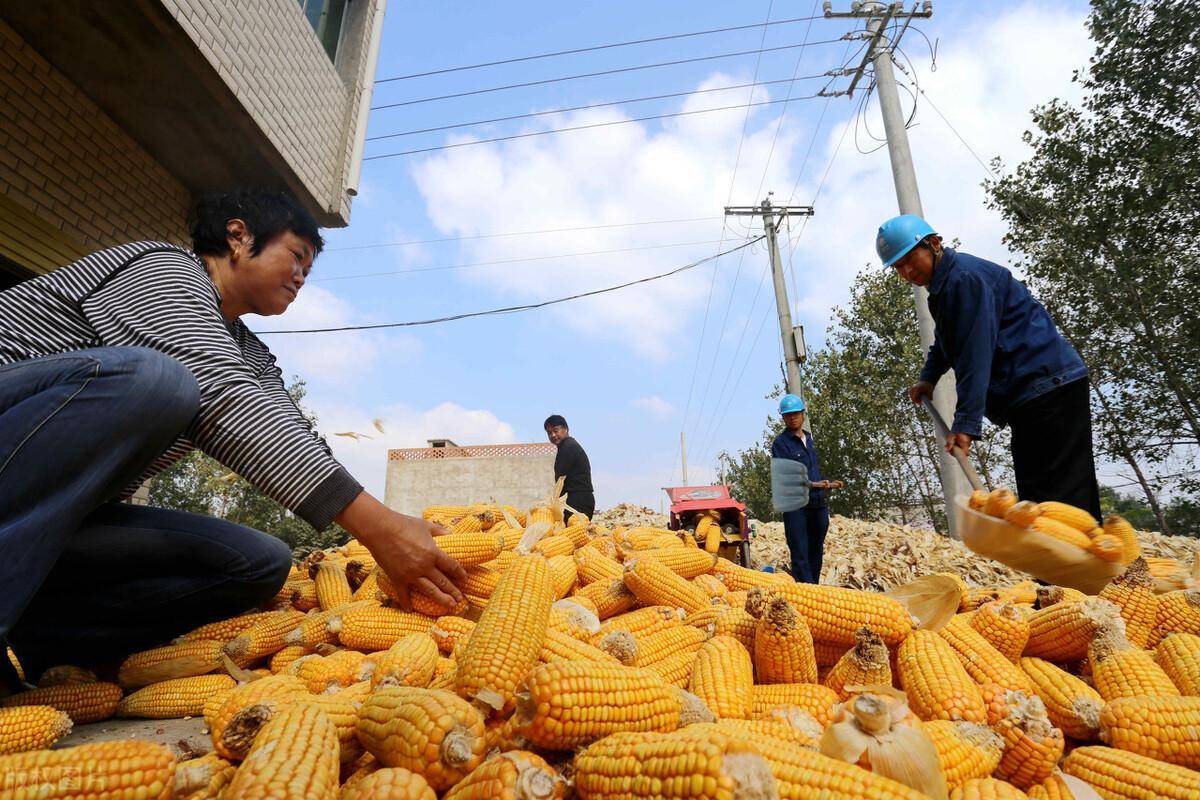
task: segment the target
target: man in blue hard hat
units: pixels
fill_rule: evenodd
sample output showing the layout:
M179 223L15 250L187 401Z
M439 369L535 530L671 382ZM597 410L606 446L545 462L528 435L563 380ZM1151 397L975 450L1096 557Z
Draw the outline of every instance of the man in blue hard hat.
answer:
M805 404L801 398L792 394L785 394L778 407L786 428L772 442L771 457L797 460L805 465L810 483L810 499L806 506L783 514L786 540L790 551L793 578L798 582L819 583L822 567L824 543L829 524L826 491L834 484L822 478L817 454L811 435L804 430Z
M1061 336L1047 311L1004 266L942 246L942 239L926 221L914 215L902 215L886 221L879 229L875 247L884 265L892 267L909 283L927 288L929 308L935 324L935 337L917 383L907 390L914 404L931 395L938 379L951 367L956 372L957 406L945 447L968 451L972 441L980 437L984 416L999 426L1009 425L1018 495L1022 500L1067 502L1100 517L1100 503L1093 456L1088 371L1077 351Z

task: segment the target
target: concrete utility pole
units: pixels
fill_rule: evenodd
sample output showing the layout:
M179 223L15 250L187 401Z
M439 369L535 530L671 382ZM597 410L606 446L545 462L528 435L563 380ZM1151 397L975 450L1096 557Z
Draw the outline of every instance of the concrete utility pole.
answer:
M788 216L810 216L814 213L813 206L773 206L768 197L757 206L735 207L724 207L726 216L762 215L767 243L777 305L778 318L785 359L787 392L803 398L799 367L800 361L797 344L796 331L793 327L777 240L778 221Z
M851 96L865 70L867 62L871 62L886 136L898 205L900 213L924 216L911 152L893 70L892 53L895 43L890 48L884 32L891 20L904 19L904 25L897 37L897 44L912 19L932 17L932 2L925 0L919 12L915 3L911 12L904 12L904 3L852 2L850 12L833 13L830 1L824 3L825 18L845 18L866 19L870 41L862 62L855 73L848 91ZM944 449L944 442L939 442L939 470L950 535L959 539L955 523L953 499L967 490L958 463ZM923 287L913 287L913 296L923 354L934 342L934 324L928 308L928 291ZM933 403L944 419L951 420L957 403L953 371L948 371L935 387Z
M689 485L688 481L687 464L687 453L686 448L685 433L681 429L680 436L681 459L682 475L682 485L685 487Z

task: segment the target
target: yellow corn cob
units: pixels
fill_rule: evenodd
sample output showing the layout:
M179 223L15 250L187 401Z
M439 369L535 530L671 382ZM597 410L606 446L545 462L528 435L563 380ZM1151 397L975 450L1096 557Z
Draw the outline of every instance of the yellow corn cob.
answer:
M308 800L312 798L333 798L337 795L339 771L338 746L334 725L323 711L310 704L298 704L280 712L260 730L248 754L236 773L232 782L222 796L223 800L247 800L270 797L274 800Z
M1033 581L1021 581L998 592L999 596L997 599L1002 602L1007 602L1015 604L1032 604L1036 601L1039 584Z
M1192 634L1170 634L1154 649L1154 657L1157 663L1167 675L1182 695L1200 696L1200 637Z
M846 691L846 686L882 685L891 686L892 680L888 650L878 635L867 628L861 628L856 634L856 645L840 657L822 683L834 691L840 701L844 701L850 696L850 692Z
M376 566L372 568L355 589L350 601L354 602L366 600L373 601L377 600L380 591L379 584L379 579L383 574L382 569Z
M1200 773L1137 754L1099 745L1075 748L1063 761L1062 768L1065 773L1084 781L1095 789L1107 800L1193 800L1200 795Z
M1000 653L1014 663L1020 658L1028 641L1030 630L1029 622L1025 615L1010 602L997 602L983 604L969 619L969 625Z
M756 685L751 689L752 715L756 718L760 718L772 709L782 706L796 706L806 711L824 728L832 719L834 706L839 702L837 695L834 691L820 684L773 684L771 685Z
M626 561L623 580L640 602L647 605L665 605L683 608L688 613L694 612L709 605L708 597L704 592L654 559L637 557Z
M347 647L368 652L388 649L403 636L414 633L428 633L433 625L434 619L425 615L384 607L367 606L347 610L330 620L330 626L337 634L339 641Z
M1034 531L1081 549L1087 550L1091 543L1091 539L1086 534L1067 524L1043 515L1035 518L1030 527Z
M440 652L445 655L453 654L458 644L465 641L475 627L475 623L471 620L455 616L442 616L437 619L429 632L435 641Z
M317 595L318 607L324 611L350 601L353 591L350 586L346 573L344 563L340 562L325 560L314 565L311 570Z
M911 709L923 720L943 719L968 721L980 723L986 722L986 711L979 688L963 666L956 652L947 641L936 633L916 629L900 645L897 655L897 665L899 682L907 695Z
M363 755L364 749L358 740L356 727L358 712L366 698L372 690L369 682L363 681L339 691L324 694L300 696L296 702L313 705L325 714L334 725L335 735L338 741L339 761L343 764L349 764Z
M1087 595L1077 590L1068 587L1052 586L1042 586L1037 588L1034 609L1041 610L1060 603L1074 603L1087 599Z
M636 666L643 667L656 663L680 652L696 652L709 638L707 631L685 626L662 629L646 635L635 635L636 647L634 662ZM605 640L601 639L602 647Z
M1026 528L1030 527L1034 521L1042 513L1039 504L1028 501L1021 501L1010 507L1004 515L1004 519L1011 524Z
M575 561L571 555L561 555L548 558L553 593L556 600L564 598L576 587L577 579L577 569Z
M0 706L9 707L29 705L52 706L67 714L75 724L84 724L107 719L115 713L122 694L121 687L111 683L97 682L80 684L66 684L29 690L12 695L0 702Z
M570 539L575 550L586 545L591 541L592 535L592 531L600 530L588 522L580 522L576 524L570 524L556 535Z
M550 572L546 559L538 554L520 557L502 576L487 606L458 656L457 692L463 697L483 705L496 712L512 709L517 687L539 660L545 640L553 597Z
M785 598L776 596L771 599L756 628L754 644L754 673L758 683L817 683L817 668L811 633L807 625Z
M1030 788L1027 793L1031 800L1075 800L1075 796L1063 778L1061 772L1056 772L1039 784Z
M1049 719L1068 736L1084 741L1094 739L1098 731L1100 711L1104 702L1101 696L1088 684L1047 661L1038 658L1024 657L1019 660L1019 665L1032 682L1034 692L1044 703Z
M479 766L445 795L443 800L557 800L563 797L565 782L545 760L530 751L514 750L493 756Z
M134 688L172 678L204 674L214 671L221 667L222 642L201 640L165 646L132 654L123 661L118 672L118 683L125 688Z
M370 678L371 686L375 687L392 685L426 687L433 676L436 668L438 656L438 646L432 635L423 633L404 636L383 653L368 657L373 664Z
M279 612L259 612L237 616L203 625L178 637L175 642L201 640L228 641L258 622L267 619Z
M614 631L625 631L635 635L648 635L663 630L682 627L684 618L682 609L666 606L648 606L609 618L602 623L600 632L594 638L598 640L605 635Z
M929 736L938 754L939 764L948 787L953 788L973 779L985 777L991 774L1000 762L1005 744L1000 736L984 725L960 721L934 720L922 724L922 728Z
M283 636L285 646L301 645L311 650L321 644L332 644L338 641L337 633L331 628L331 622L336 618L340 618L344 612L354 608L363 608L376 606L374 599L348 602L327 610L313 612L305 616L299 624Z
M646 669L659 675L666 683L685 689L689 686L697 655L693 652L685 651L670 656L660 661L646 665Z
M1103 525L1104 532L1115 536L1122 542L1122 554L1121 563L1131 563L1142 554L1136 533L1132 526L1120 516L1113 515L1106 518Z
M116 711L117 716L159 719L201 715L206 701L216 693L230 691L237 683L228 675L203 675L169 680L144 687L121 699Z
M237 765L211 752L203 756L178 763L175 771L173 800L216 800L232 780Z
M597 615L602 621L624 613L635 607L637 603L637 599L620 578L607 580L598 580L580 587L576 592L575 597L585 598L595 605Z
M1063 752L1064 744L1063 732L1051 725L1044 704L1037 696L1018 691L1007 692L1006 712L994 727L1004 741L1004 753L993 775L1024 791L1046 780L1053 771Z
M822 729L810 715L802 711L798 713L785 716L776 716L766 719L721 719L714 723L698 723L701 727L708 726L734 736L751 736L769 738L806 748L817 749L821 735Z
M338 800L433 800L437 800L437 795L422 776L405 769L399 768L382 768L376 770L349 786L344 785Z
M1165 697L1178 696L1179 692L1166 673L1155 661L1152 653L1135 648L1127 639L1119 626L1101 628L1089 648L1089 656L1092 672L1092 684L1107 703L1120 698L1147 696Z
M683 620L683 624L694 627L704 629L710 628L724 611L730 608L724 601L710 599L711 605L692 613L686 615ZM758 626L756 618L753 625Z
M289 581L285 583L284 590L291 589L290 596L290 603L295 610L308 611L318 607L319 603L315 583L312 579L303 579L296 581Z
M1008 511L1016 504L1017 499L1011 490L1004 488L997 488L990 492L984 504L982 512L994 517L1003 518Z
M504 548L504 538L501 534L473 532L469 533L452 533L436 537L432 540L439 549L456 560L463 567L476 566L497 558Z
M273 675L236 687L214 712L211 706L205 707L205 717L216 752L224 758L239 760L245 757L256 735L265 723L283 709L289 707L308 694L305 685L295 677L287 675Z
M601 649L554 628L547 631L539 661L546 663L556 661L588 661L598 663L608 663L615 664L620 663L616 657Z
M366 697L358 716L357 735L362 744L385 766L404 768L423 776L435 791L442 791L454 785L483 761L485 742L484 720L480 713L468 703L451 692L407 687L385 687Z
M1046 501L1038 504L1038 508L1040 515L1068 525L1078 531L1086 534L1099 526L1099 522L1086 511L1068 504L1054 501Z
M1129 565L1124 572L1111 580L1099 593L1099 597L1115 604L1126 624L1126 633L1131 643L1140 648L1146 647L1156 622L1158 601L1154 591L1154 583L1144 559L1139 558Z
M336 691L368 678L374 663L365 663L366 655L353 650L341 650L326 656L314 655L302 657L294 662L286 669L284 673L297 677L305 686L308 691L314 694Z
M1156 645L1163 637L1172 632L1194 634L1200 635L1200 590L1187 590L1185 591L1172 591L1158 596L1157 622L1149 645Z
M989 493L983 489L974 489L968 499L968 505L971 509L982 513L986 504Z
M715 598L719 598L723 599L728 597L729 591L724 582L718 577L714 575L706 573L697 576L692 579L692 583L704 591L711 599Z
M92 683L98 681L97 675L89 670L73 665L58 665L44 670L38 681L38 687L41 688L65 684L80 683Z
M1192 769L1200 768L1200 737L1195 733L1200 720L1200 697L1158 696L1140 696L1112 700L1105 705L1100 716L1100 736L1103 741L1116 748Z
M304 645L288 645L270 657L269 668L272 674L278 674L285 671L290 664L299 658L313 653L313 651Z
M623 552L620 548L611 534L594 537L585 547L594 549L603 555L611 559L618 560L622 558Z
M1087 652L1087 648L1097 629L1119 617L1119 609L1113 604L1100 598L1089 598L1076 603L1061 602L1035 612L1030 617L1030 636L1024 652L1026 656L1041 658L1058 663L1063 663L1083 658Z
M673 532L664 528L646 527L640 527L621 532L614 532L614 538L620 546L627 550L644 550L668 547L684 547L683 536L680 532Z
M453 691L456 682L457 670L457 662L451 658L439 657L435 665L434 674L427 687L431 689L442 689Z
M594 543L575 552L574 557L577 565L579 581L585 585L598 581L607 581L623 578L624 569L618 561L602 552Z
M559 535L552 535L544 538L540 541L532 548L533 552L540 553L548 559L557 556L571 556L575 550L575 545L571 538Z
M848 649L855 645L857 629L867 627L877 633L890 648L900 644L912 629L912 617L900 602L888 596L839 587L822 585L788 583L772 589L789 600L807 622L815 641L841 645Z
M1124 546L1120 539L1110 534L1101 533L1092 538L1088 548L1088 552L1100 559L1110 562L1121 562L1124 554Z
M951 791L949 796L950 800L1027 800L1027 795L1009 783L995 778L978 778L967 782Z
M600 631L600 623L593 611L587 606L588 601L577 601L573 596L564 600L557 602L552 606L550 620L550 628L585 642L589 641Z
M739 566L724 558L718 557L713 569L713 574L720 577L731 592L745 591L755 587L769 590L793 584L792 578L784 574L763 572Z
M971 587L960 601L959 610L960 613L965 613L973 611L987 603L993 602L999 599L999 591L993 587Z
M851 648L847 648L840 644L833 644L822 642L814 641L814 651L817 665L819 670L833 667Z
M754 684L754 666L749 653L735 638L727 636L716 636L704 643L696 654L689 690L698 697L720 718L749 718L752 710L751 688Z
M260 621L248 628L223 645L223 652L240 667L245 667L261 658L269 656L282 649L285 645L284 637L304 621L305 617L301 612L280 612L274 617Z
M659 562L678 575L686 579L691 579L701 575L707 575L711 573L715 565L717 557L713 554L696 548L678 547L669 547L638 551L637 558L650 558Z
M59 739L69 733L72 728L71 717L59 709L45 705L21 705L0 708L0 755L27 751L48 749ZM6 785L3 781L4 770L0 767L0 788ZM0 765L5 761L0 757Z
M514 723L518 731L533 745L553 749L570 749L620 731L672 731L680 725L682 710L677 690L652 671L626 668L619 665L564 661L542 664L532 671L519 691Z
M169 748L161 744L136 740L102 742L55 750L41 750L0 757L0 791L5 800L60 800L137 798L141 800L168 800L172 795L177 761Z
M995 683L1012 690L1030 690L1031 686L1027 677L1014 663L994 647L966 620L955 617L938 632L951 647L968 674L977 683Z
M471 509L469 506L455 505L432 505L425 508L422 513L422 518L428 521L441 523L442 520L455 519L470 513Z

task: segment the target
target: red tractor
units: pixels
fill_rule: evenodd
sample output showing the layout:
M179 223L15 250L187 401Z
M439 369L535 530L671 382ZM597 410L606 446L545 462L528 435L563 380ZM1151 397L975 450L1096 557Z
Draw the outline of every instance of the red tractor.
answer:
M711 486L670 487L664 488L671 500L668 527L673 531L684 531L695 537L699 546L746 567L750 567L749 550L749 528L745 505L732 497L728 486L715 485Z

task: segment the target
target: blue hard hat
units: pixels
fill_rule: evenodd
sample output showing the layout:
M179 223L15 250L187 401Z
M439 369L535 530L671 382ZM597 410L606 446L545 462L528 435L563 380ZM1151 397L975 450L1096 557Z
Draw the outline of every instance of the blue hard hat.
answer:
M904 214L885 221L879 228L876 241L876 250L884 266L891 266L929 235L937 235L935 230L923 219L913 214Z
M798 396L791 394L785 394L781 400L779 406L779 413L783 415L796 412L805 412L805 406L804 401Z

